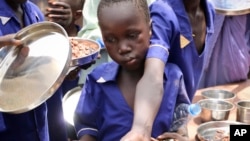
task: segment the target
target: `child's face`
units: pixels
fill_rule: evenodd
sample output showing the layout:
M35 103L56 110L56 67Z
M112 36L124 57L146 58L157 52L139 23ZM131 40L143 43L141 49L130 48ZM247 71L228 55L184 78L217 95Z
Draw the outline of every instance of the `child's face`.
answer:
M106 48L111 58L123 67L128 70L135 70L142 66L144 63L145 56L147 52L149 46L150 30L150 25L146 22L144 14L135 7L133 3L129 3L121 2L121 3L112 5L107 7L103 7L100 12L99 17L99 23L105 45Z

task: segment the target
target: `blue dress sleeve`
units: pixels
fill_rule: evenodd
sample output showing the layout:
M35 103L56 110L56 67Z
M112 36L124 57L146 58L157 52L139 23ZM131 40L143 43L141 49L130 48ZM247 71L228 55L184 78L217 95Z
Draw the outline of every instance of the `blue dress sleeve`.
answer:
M100 95L97 94L98 89L95 84L95 81L89 77L87 77L86 80L86 82L82 90L81 95L76 108L74 118L74 123L77 135L77 136L79 139L86 134L94 136L97 136L98 132L97 123L98 114L100 109L98 105L100 103L98 99L100 99Z
M180 31L178 21L176 16L174 12L171 7L166 3L168 2L160 1L155 1L150 7L151 21L153 22L151 23L152 29L152 35L150 41L150 47L148 51L147 58L157 58L161 60L165 63L167 62L169 54L170 47L176 45L176 42L180 42L179 37L180 39Z

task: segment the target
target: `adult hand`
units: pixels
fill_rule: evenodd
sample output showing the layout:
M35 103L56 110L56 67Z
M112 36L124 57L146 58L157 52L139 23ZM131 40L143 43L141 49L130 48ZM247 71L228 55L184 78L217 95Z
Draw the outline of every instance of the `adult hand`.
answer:
M71 22L73 17L72 12L70 5L64 2L60 2L56 1L54 2L50 0L48 2L49 6L50 7L46 8L45 16L46 16L48 21L55 22L59 24L64 27L68 27Z

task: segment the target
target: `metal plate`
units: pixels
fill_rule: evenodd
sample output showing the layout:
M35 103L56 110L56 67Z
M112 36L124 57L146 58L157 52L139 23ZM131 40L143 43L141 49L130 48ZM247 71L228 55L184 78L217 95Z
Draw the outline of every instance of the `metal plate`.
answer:
M221 141L222 139L223 138L218 138L218 131L223 131L224 134L221 136L227 136L231 135L229 133L230 129L230 125L243 124L243 123L232 121L210 121L212 122L207 122L200 125L199 126L197 129L197 136L200 141Z
M71 37L71 39L76 40L79 44L83 44L82 45L86 43L91 44L92 44L93 48L92 48L93 50L89 53L91 54L85 55L82 57L74 59L73 58L70 66L79 66L87 64L92 62L97 59L99 53L101 48L99 44L95 41L90 39L85 39L77 37Z
M62 82L65 77L70 65L71 59L71 50L67 34L65 30L59 25L55 23L51 22L41 22L29 26L23 29L16 34L16 38L24 41L29 48L29 53L24 62L24 63L15 69L9 68L0 85L0 112L17 113L22 113L31 110L35 108L52 96L54 92L58 89ZM7 55L0 55L5 58L0 58L5 60ZM7 52L7 54L15 54L12 52ZM6 54L6 52L0 52L0 54ZM16 56L16 54L11 57L6 58L11 58ZM6 65L1 65L1 67L8 66Z
M80 97L82 88L79 86L74 88L70 90L69 90L63 98L63 105L64 119L69 123L72 125L74 125L73 118L74 112L77 105L78 101Z
M221 14L234 16L237 15L242 15L250 13L250 0L210 0L214 6L217 13Z
M222 14L231 16L230 15L232 16L241 15L242 15L250 13L250 8L240 9L225 9L215 8L216 12Z

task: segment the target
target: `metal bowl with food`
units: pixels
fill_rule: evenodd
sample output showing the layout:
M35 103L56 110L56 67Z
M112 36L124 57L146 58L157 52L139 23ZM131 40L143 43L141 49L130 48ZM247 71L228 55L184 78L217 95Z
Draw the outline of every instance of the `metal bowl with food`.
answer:
M230 139L230 125L234 125L243 124L243 123L232 121L211 121L199 125L197 129L197 136L200 141L229 141Z
M227 90L215 89L208 89L210 90L205 90L201 92L202 97L205 99L219 99L228 101L233 102L234 98L235 100L236 95L232 92L226 91Z
M72 58L71 65L72 67L77 66L81 66L92 62L97 59L99 52L101 48L99 44L95 41L90 39L85 39L77 37L71 37L69 38L72 50Z
M67 34L63 27L58 24L51 22L40 22L26 27L21 30L16 34L15 38L22 40L28 47L28 53L26 57L22 63L19 62L18 55L18 48L14 47L5 47L0 50L1 69L0 70L1 77L0 88L0 111L10 113L22 113L31 110L35 108L52 96L61 84L65 77L68 70L70 66L71 58L71 50L70 45ZM10 48L7 51L6 48ZM18 65L12 65L14 64L20 64Z
M199 101L198 102L198 103L201 107L201 112L199 116L200 116L202 122L215 121L227 120L229 116L230 112L230 111L234 109L234 104L230 103L232 102L227 101L212 99L204 99Z

